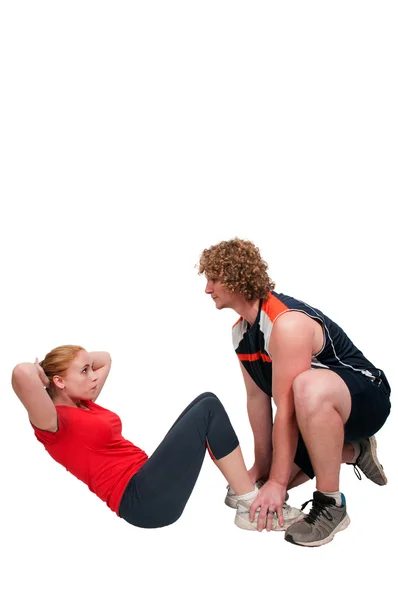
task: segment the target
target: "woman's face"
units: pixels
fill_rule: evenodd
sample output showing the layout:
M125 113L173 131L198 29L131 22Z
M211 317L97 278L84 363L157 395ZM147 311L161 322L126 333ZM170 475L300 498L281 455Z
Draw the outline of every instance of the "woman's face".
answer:
M70 398L76 400L92 400L96 393L98 377L93 369L93 364L89 354L85 350L81 350L71 363L67 371L63 377L54 377L54 382L57 388L62 390L67 393Z

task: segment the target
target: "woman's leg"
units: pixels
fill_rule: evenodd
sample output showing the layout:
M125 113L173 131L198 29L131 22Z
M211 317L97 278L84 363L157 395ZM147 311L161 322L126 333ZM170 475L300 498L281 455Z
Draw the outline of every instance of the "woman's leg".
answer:
M218 460L213 460L237 495L243 495L253 491L254 487L249 476L245 465L240 446L239 446L225 457Z
M237 495L244 494L251 490L253 486L248 491L248 482L246 477L242 478L242 465L247 472L244 462L241 450L239 446L224 458L217 460L211 450L211 445L208 443L207 445L210 453L215 463L231 486L232 487L231 481L235 482ZM199 396L188 405L181 414L171 428L169 432L191 411L196 407L198 403L203 402L204 397L206 397L210 394L206 393Z
M129 482L119 508L119 515L132 524L141 527L161 527L173 523L180 517L191 494L201 468L207 447L216 465L241 495L251 492L253 488L244 463L237 438L224 407L213 393L205 393L198 397L180 416L156 450L136 475Z

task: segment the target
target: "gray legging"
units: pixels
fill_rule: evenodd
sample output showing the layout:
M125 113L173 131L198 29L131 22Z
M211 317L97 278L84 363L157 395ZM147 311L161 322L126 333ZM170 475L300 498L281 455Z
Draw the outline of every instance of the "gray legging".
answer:
M239 442L223 405L214 394L208 392L200 395L184 410L153 454L137 473L129 481L119 506L119 516L134 526L146 528L162 527L172 524L180 517L191 494L202 466L207 446L215 459L223 458L239 446Z

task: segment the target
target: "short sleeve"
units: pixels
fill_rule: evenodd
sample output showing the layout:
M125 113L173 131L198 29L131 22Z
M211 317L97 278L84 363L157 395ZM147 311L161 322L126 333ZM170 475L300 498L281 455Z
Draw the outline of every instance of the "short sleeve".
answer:
M34 431L36 437L44 446L48 446L56 443L64 436L66 425L64 417L57 411L57 422L58 428L56 432L52 432L40 429L31 422L30 423Z

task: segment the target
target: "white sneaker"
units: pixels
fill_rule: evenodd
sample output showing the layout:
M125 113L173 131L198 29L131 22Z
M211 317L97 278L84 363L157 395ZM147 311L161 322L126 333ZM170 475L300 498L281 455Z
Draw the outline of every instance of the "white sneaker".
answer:
M239 500L237 504L237 509L235 517L235 523L239 528L247 530L257 530L257 522L260 509L257 510L253 522L250 521L250 509L252 501ZM289 506L284 502L283 509L284 525L281 527L275 515L272 521L272 525L271 529L274 531L285 531L289 526L298 521L306 515L296 508Z
M225 504L230 507L236 509L238 503L237 496L234 491L230 486L227 486L227 494L225 498ZM255 484L255 488L259 489L264 485L265 481L260 479Z

